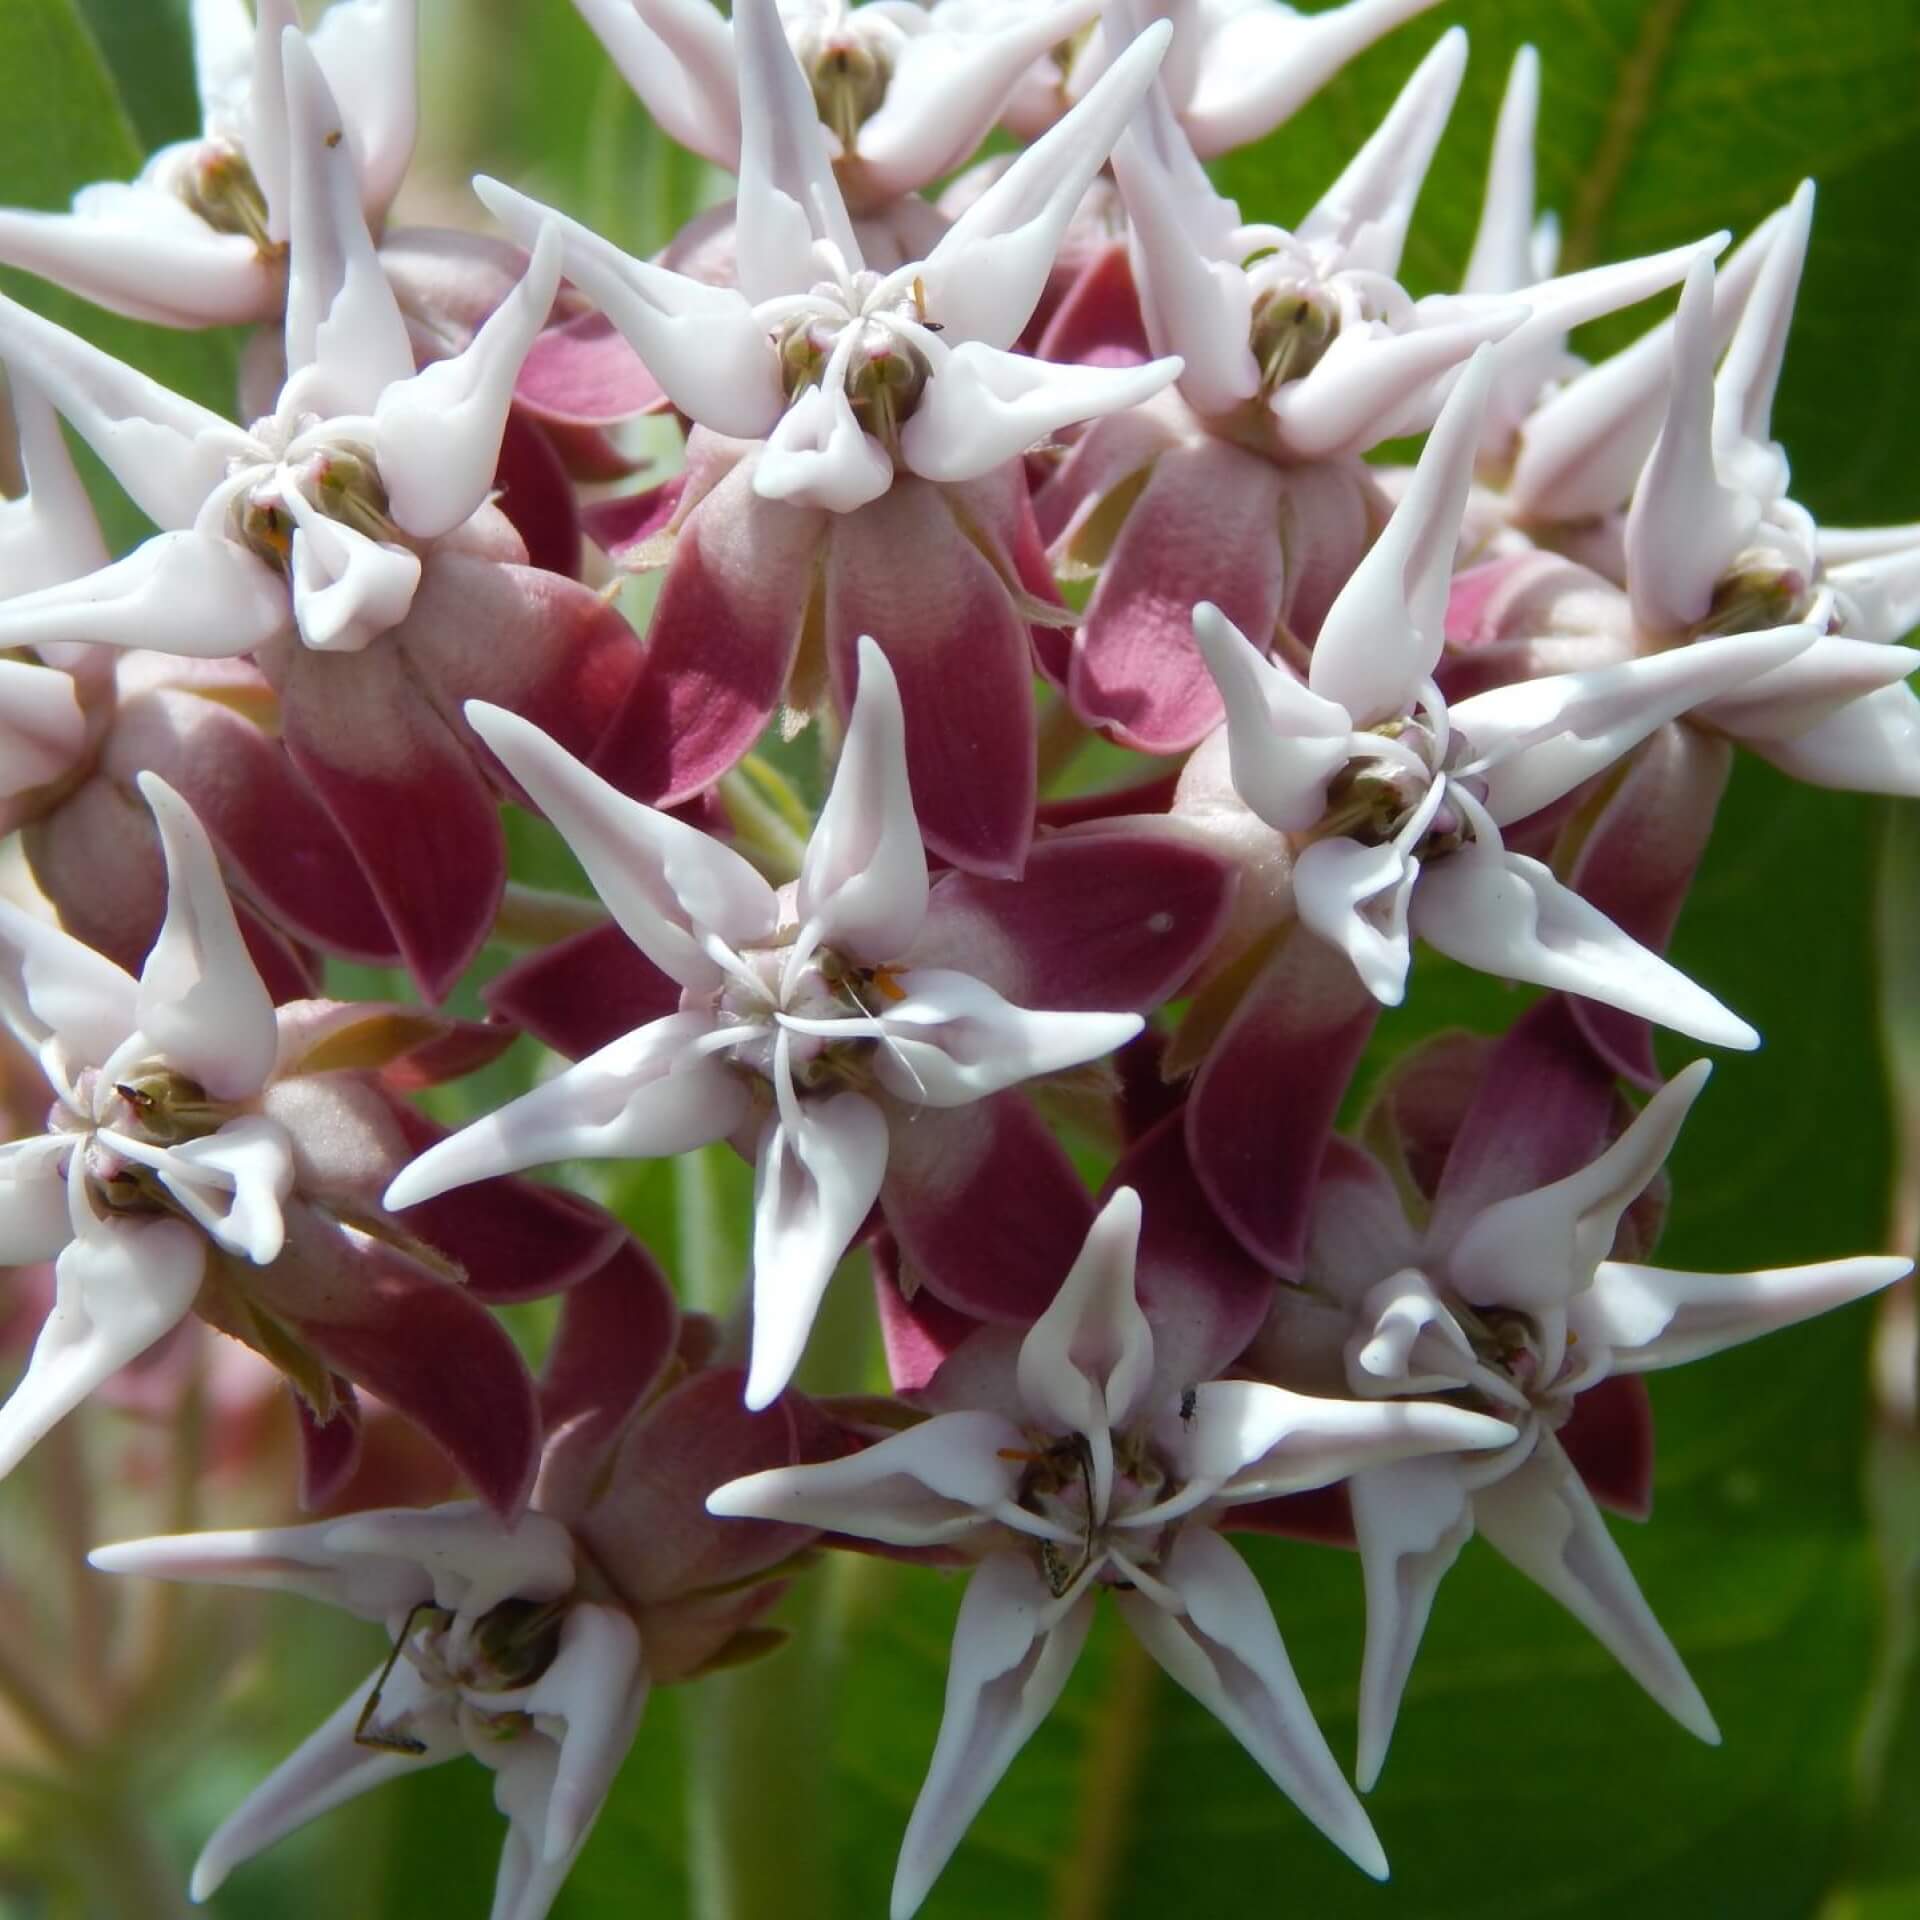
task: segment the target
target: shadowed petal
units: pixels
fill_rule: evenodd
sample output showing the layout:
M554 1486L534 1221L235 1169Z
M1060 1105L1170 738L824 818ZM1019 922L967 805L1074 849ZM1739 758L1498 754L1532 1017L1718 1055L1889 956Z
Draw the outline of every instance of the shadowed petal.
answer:
M160 1148L104 1128L95 1137L128 1160L151 1167L174 1199L218 1244L260 1265L277 1258L284 1242L283 1206L293 1188L295 1173L292 1146L284 1128L270 1118L244 1114L225 1123L213 1134Z
M622 1035L679 1010L681 986L642 955L614 922L528 955L488 984L482 994L490 1010L571 1059L580 1059Z
M67 1194L65 1162L77 1143L77 1135L52 1134L0 1144L0 1267L9 1268L31 1265L54 1259L73 1237Z

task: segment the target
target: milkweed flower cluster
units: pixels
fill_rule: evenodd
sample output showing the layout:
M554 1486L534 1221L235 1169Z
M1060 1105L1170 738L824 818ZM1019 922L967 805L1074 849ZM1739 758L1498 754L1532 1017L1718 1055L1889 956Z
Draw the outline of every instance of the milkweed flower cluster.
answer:
M472 234L389 227L413 139L412 0L336 0L308 33L290 0L196 0L204 133L57 213L0 212L0 259L146 322L257 327L231 419L2 298L0 342L27 488L0 508L0 812L33 880L0 905L2 1259L44 1313L0 1417L0 1468L204 1327L285 1380L308 1522L100 1547L107 1572L297 1592L383 1629L378 1668L207 1842L194 1897L297 1825L385 1779L472 1754L506 1818L496 1920L546 1915L658 1687L770 1650L766 1612L830 1545L966 1571L943 1718L901 1852L892 1912L911 1915L1066 1680L1104 1594L1143 1648L1367 1874L1388 1857L1292 1673L1273 1606L1229 1535L1292 1525L1289 1496L1321 1489L1365 1581L1357 1785L1377 1779L1437 1585L1474 1532L1572 1613L1687 1730L1718 1738L1600 1511L1645 1512L1651 1470L1641 1373L1697 1358L1888 1286L1909 1263L1870 1255L1743 1275L1653 1265L1667 1157L1709 1066L1659 1073L1651 1028L1738 1052L1760 1036L1665 957L1737 746L1823 785L1920 793L1920 717L1900 640L1920 613L1920 529L1824 529L1797 503L1768 419L1813 214L1811 185L1750 236L1559 276L1531 200L1535 58L1515 64L1472 264L1458 292L1413 298L1399 262L1467 52L1443 33L1379 129L1293 230L1222 199L1201 161L1266 133L1422 0L896 4L896 0L576 0L661 126L738 182L737 196L648 260L499 180L477 179ZM730 1322L689 1311L618 1217L528 1173L566 1161L665 1159L725 1142L754 1166L747 1299ZM1399 1061L1354 1130L1335 1127L1376 1024L1420 990L1414 941L1537 993L1502 1038L1443 1037ZM490 982L485 1021L440 1010L483 945L529 918L509 879L502 804L550 821L599 897ZM806 1357L817 1314L867 1251L892 1394ZM522 1032L565 1058L531 1087L444 1133L410 1096L488 1066ZM110 558L59 425L85 440L157 531ZM1098 735L1140 758L1135 777L1094 795L1050 790L1057 743ZM1611 361L1582 363L1569 329L1677 287L1678 310ZM685 445L672 478L620 492L625 421L669 410ZM339 959L405 967L415 1001L338 998ZM557 1300L537 1375L493 1309ZM762 748L770 729L824 769L809 816ZM370 1445L396 1426L431 1441L403 1474ZM1023 142L926 197L1001 126ZM658 576L638 626L614 588ZM1410 468L1366 456L1424 434Z

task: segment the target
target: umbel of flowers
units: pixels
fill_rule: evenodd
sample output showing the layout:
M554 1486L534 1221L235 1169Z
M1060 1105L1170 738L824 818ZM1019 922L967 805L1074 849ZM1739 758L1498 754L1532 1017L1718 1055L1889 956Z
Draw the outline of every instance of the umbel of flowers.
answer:
M20 1376L0 1414L0 1468L182 1346L247 1347L284 1383L306 1522L101 1546L108 1573L292 1590L370 1621L370 1677L210 1838L193 1895L341 1799L444 1759L478 1758L506 1822L495 1920L546 1915L658 1687L771 1650L764 1614L832 1545L966 1571L943 1718L901 1851L892 1914L911 1915L1064 1683L1102 1601L1333 1843L1374 1876L1388 1857L1295 1682L1272 1605L1228 1535L1273 1525L1278 1496L1327 1489L1365 1581L1357 1784L1377 1778L1437 1585L1474 1533L1567 1608L1687 1730L1719 1735L1599 1511L1647 1503L1643 1372L1695 1359L1888 1286L1909 1263L1871 1255L1743 1275L1654 1265L1666 1158L1709 1065L1657 1072L1650 1029L1737 1052L1760 1036L1666 957L1736 744L1811 782L1920 793L1920 720L1900 639L1920 612L1920 529L1823 529L1798 503L1768 420L1814 208L1811 185L1718 266L1729 237L1558 278L1537 242L1530 175L1537 61L1516 64L1467 283L1417 300L1397 278L1421 183L1462 77L1464 35L1442 35L1379 130L1293 231L1219 197L1200 160L1262 136L1421 0L1045 5L576 0L647 107L739 190L654 260L485 177L466 233L389 226L412 147L418 26L411 0L335 0L307 33L291 0L196 0L204 132L57 213L0 212L0 259L149 323L257 327L230 417L1 298L0 346L26 490L0 506L0 824L24 854L0 903L1 1235ZM661 1160L725 1142L754 1167L748 1288L730 1318L692 1313L619 1218L523 1173L565 1162ZM1353 1132L1334 1126L1376 1023L1421 993L1414 941L1532 991L1507 1034L1405 1054ZM502 806L549 820L605 909L560 911L509 882ZM866 1251L893 1391L875 1396L809 1334ZM523 1032L565 1058L447 1133L411 1097L492 1063ZM87 442L156 531L111 557L58 424ZM1098 795L1054 791L1038 743L1094 733L1142 759ZM1611 362L1577 360L1570 327L1678 286L1678 310ZM625 421L670 408L685 446L671 478L619 492ZM490 938L529 948L488 986L485 1023L438 1010ZM404 965L417 1003L342 996L340 960ZM554 1295L553 1332L533 1369L493 1309ZM814 812L759 751L770 728L820 763ZM925 197L999 127L1028 142ZM397 1427L436 1449L403 1474L371 1442ZM608 587L661 575L642 629ZM1365 457L1422 433L1409 470Z

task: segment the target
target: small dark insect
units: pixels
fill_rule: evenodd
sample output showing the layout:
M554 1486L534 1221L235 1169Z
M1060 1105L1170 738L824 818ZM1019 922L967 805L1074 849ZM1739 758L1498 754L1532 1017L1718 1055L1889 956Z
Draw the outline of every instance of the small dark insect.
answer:
M416 1755L426 1753L426 1743L410 1736L373 1725L373 1717L379 1705L383 1690L411 1635L415 1622L421 1613L437 1611L432 1601L422 1601L410 1610L356 1721L353 1737L354 1744L377 1751Z
M1190 1386L1181 1393L1179 1405L1179 1417L1183 1425L1190 1426L1195 1416L1197 1401L1197 1388Z
M337 148L343 137L342 130L334 129L325 136L324 145L330 150Z

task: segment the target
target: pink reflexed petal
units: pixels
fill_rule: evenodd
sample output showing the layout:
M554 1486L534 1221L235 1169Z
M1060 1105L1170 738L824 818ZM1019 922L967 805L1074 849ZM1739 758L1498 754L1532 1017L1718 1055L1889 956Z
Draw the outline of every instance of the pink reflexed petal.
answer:
M1005 882L957 872L944 873L932 889L925 925L903 959L912 967L949 967L989 982L1017 1004L1065 1011L1106 1010L1148 1011L1176 994L1212 946L1224 921L1232 893L1232 872L1206 846L1170 821L1124 817L1042 837L1033 847L1022 880Z
M1166 814L1171 807L1179 782L1180 770L1176 768L1126 786L1107 788L1040 802L1037 811L1037 824L1045 830L1104 824L1115 819Z
M1173 383L1180 363L1160 358L1138 366L1095 366L1047 362L965 340L937 364L899 441L905 465L925 479L954 484L980 478L1071 424L1138 406Z
M1084 1592L1063 1610L1024 1553L988 1557L971 1577L957 1618L942 1723L927 1775L906 1830L891 1896L890 1920L911 1920L984 1802L1019 1751L1056 1702L1069 1677L1093 1618L1094 1595Z
M1581 844L1568 878L1572 888L1652 953L1664 952L1689 892L1731 772L1733 756L1726 742L1689 726L1671 726L1657 733L1634 759ZM1595 1000L1577 999L1571 1008L1584 1034L1610 1068L1645 1088L1659 1083L1648 1021Z
M375 1787L465 1754L467 1750L450 1711L404 1659L385 1680L379 1712L383 1725L405 1716L408 1735L427 1743L422 1754L377 1750L358 1744L353 1735L368 1696L379 1675L372 1675L221 1824L202 1850L193 1870L192 1897L205 1902L223 1885L233 1869L316 1817Z
M1338 248L1343 268L1396 274L1415 203L1464 76L1467 52L1466 34L1456 26L1441 37L1403 87L1392 108L1347 167L1296 228L1299 239L1309 245Z
M1033 510L1039 534L1056 554L1071 549L1074 539L1109 495L1146 470L1171 448L1191 442L1197 425L1176 395L1161 397L1147 407L1093 421L1074 441L1065 458L1037 492Z
M1589 1293L1576 1299L1569 1319L1584 1337L1598 1339L1614 1350L1613 1366L1635 1372L1682 1364L1837 1308L1885 1288L1911 1271L1911 1261L1896 1257L1864 1256L1746 1274L1689 1273L1602 1260Z
M690 1051L713 1027L708 1015L690 1013L671 1016L632 1032L428 1149L391 1183L384 1204L400 1211L474 1181L570 1158L647 1158L687 1151L731 1134L749 1115L747 1082L728 1067Z
M911 1106L949 1107L968 1104L1022 1081L1064 1071L1101 1057L1132 1039L1141 1029L1140 1015L1094 1012L1035 1011L1014 1006L973 976L918 966L899 975L900 999L878 1003L871 1027L882 1043L875 1061L875 1079L897 1099ZM842 1030L838 1021L820 1024L831 1033Z
M121 559L97 571L0 602L0 647L43 647L67 641L177 653L192 658L227 659L262 647L294 626L285 582L252 554L223 539L195 531L168 531L152 537Z
M1717 1746L1721 1737L1703 1697L1647 1604L1596 1506L1555 1439L1543 1434L1531 1458L1513 1474L1473 1495L1474 1520L1484 1539L1584 1625L1660 1706L1700 1739Z
M1611 1072L1584 1045L1576 1004L1554 994L1541 1000L1518 1021L1483 1060L1471 1103L1457 1123L1434 1196L1426 1244L1435 1249L1449 1248L1488 1207L1571 1176L1597 1159L1609 1144L1618 1103Z
M960 341L977 341L1004 350L1018 338L1039 301L1057 253L1081 199L1152 82L1171 36L1171 29L1156 21L1132 41L1074 110L1032 145L963 213L920 266L929 310Z
M795 897L802 928L794 950L798 958L820 943L865 964L878 965L905 956L925 917L928 897L927 865L909 791L904 719L897 682L883 650L868 636L858 642L858 676L848 728L831 787L806 850Z
M755 462L742 460L689 513L678 534L633 690L615 714L595 754L596 767L623 790L671 805L709 786L754 744L779 706L814 589L817 554L828 520L823 511L761 499L753 489ZM890 499L835 525L835 543L873 512L888 513ZM891 587L874 613L898 623L899 599ZM850 621L846 646L873 622ZM903 547L887 548L888 581L898 583L891 564Z
M138 1014L140 1029L169 1059L218 1098L235 1101L258 1093L271 1073L279 1047L272 1002L244 946L212 846L194 812L154 773L141 775L139 785L157 824L169 876L166 920L141 972Z
M1278 630L1287 585L1285 555L1280 535L1284 481L1280 469L1224 442L1209 439L1171 449L1159 459L1115 540L1074 641L1069 693L1077 713L1124 745L1152 753L1178 752L1196 743L1221 718L1221 696L1194 642L1195 604L1215 603L1225 620L1266 647Z
M1343 1313L1357 1310L1365 1294L1384 1277L1421 1264L1421 1237L1407 1217L1406 1206L1391 1176L1371 1154L1353 1141L1337 1137L1329 1143L1314 1198L1311 1232L1304 1272L1310 1294L1283 1287L1277 1298L1283 1304L1320 1295L1340 1303Z
M1360 1685L1356 1782L1362 1791L1372 1790L1384 1763L1402 1696L1439 1584L1473 1531L1473 1516L1456 1464L1444 1458L1408 1461L1356 1476L1347 1488L1366 1586L1366 1634Z
M1140 1196L1124 1186L1113 1193L1096 1216L1083 1245L1050 1304L1022 1341L1017 1362L1018 1392L1034 1424L1046 1431L1076 1431L1088 1441L1092 1460L1092 1505L1095 1518L1104 1520L1111 1499L1114 1471L1113 1434L1139 1411L1153 1381L1153 1336L1135 1295L1134 1272L1141 1217Z
M350 1482L360 1462L363 1432L361 1412L352 1385L336 1376L333 1383L338 1402L332 1417L322 1424L298 1393L291 1393L296 1422L299 1456L297 1503L302 1510L311 1512L332 1505Z
M1494 363L1490 350L1481 348L1457 383L1429 437L1414 475L1388 523L1326 615L1311 657L1308 682L1315 693L1345 707L1358 727L1407 712L1422 681L1430 677L1443 650L1448 588Z
M37 1337L24 1374L0 1411L0 1477L11 1472L29 1450L56 1424L113 1374L158 1341L191 1312L209 1254L203 1236L183 1222L161 1219L110 1222L99 1217L84 1196L77 1201L76 1236L58 1253L55 1302ZM83 1175L70 1175L70 1187L78 1189Z
M1651 1401L1644 1381L1631 1374L1614 1373L1578 1394L1571 1417L1556 1436L1579 1476L1598 1503L1626 1518L1643 1521L1651 1515L1653 1500L1654 1432Z
M1193 1172L1186 1145L1184 1113L1175 1110L1130 1147L1110 1176L1110 1185L1137 1191L1143 1214L1136 1279L1139 1302L1152 1333L1155 1393L1163 1399L1199 1382L1217 1380L1247 1348L1265 1318L1275 1292L1272 1277L1252 1259L1221 1223Z
M539 1510L569 1523L589 1504L612 1451L672 1360L680 1323L676 1302L657 1266L636 1240L623 1240L600 1268L569 1290L539 1381L541 1418L548 1437L536 1498Z
M569 1058L579 1059L622 1035L679 1010L681 986L640 953L617 924L610 923L531 954L494 979L482 993L493 1014L514 1023Z
M0 659L0 802L52 782L68 774L80 760L88 730L72 677L64 672L22 660Z
M1319 824L1326 809L1328 784L1352 756L1353 723L1344 707L1309 690L1289 668L1273 660L1214 604L1204 601L1192 607L1191 634L1216 693L1213 708L1224 706L1229 764L1234 791L1260 819L1280 832L1305 832Z
M1710 1044L1748 1051L1760 1043L1755 1031L1684 975L1644 948L1556 878L1541 862L1512 852L1492 853L1470 848L1427 865L1410 907L1413 930L1444 954L1481 971L1594 998Z
M404 1260L378 1241L295 1211L289 1218L289 1251L278 1263L249 1273L250 1289L320 1360L422 1428L443 1450L489 1506L508 1519L522 1511L533 1484L541 1435L533 1383L510 1336L488 1310L464 1290Z
M395 523L415 539L430 540L450 532L477 512L491 490L519 366L545 322L559 287L562 244L556 228L541 229L526 273L458 355L431 363L410 377L395 380L378 394L373 433L376 459Z
M922 1287L909 1301L900 1285L898 1251L889 1232L876 1234L868 1247L873 1264L876 1305L891 1383L895 1393L916 1393L925 1388L942 1364L982 1323L950 1307ZM64 1234L64 1203L58 1225Z
M164 189L115 183L113 191L84 190L72 214L0 209L0 262L41 276L109 310L166 327L196 328L266 322L278 316L284 297L283 268L246 236L215 233Z
M939 1545L977 1532L995 1510L1014 1502L1023 1470L1019 1457L1028 1446L1020 1428L995 1412L965 1411L941 1414L842 1459L817 1464L772 1469L723 1484L707 1497L707 1511L719 1516L762 1519L905 1546Z
M688 483L688 475L683 472L657 487L615 499L589 504L580 510L583 530L620 566L638 569L654 539L674 526Z
M529 565L571 578L580 574L583 552L581 520L571 478L553 441L518 404L507 416L492 483L497 503L526 547Z
M725 974L704 943L714 934L733 947L770 938L778 915L772 888L739 853L678 819L628 798L561 748L532 723L499 708L472 702L467 715L472 725L566 839L623 931L655 966L690 988L719 986Z
M1181 1528L1155 1572L1179 1599L1180 1613L1167 1611L1142 1592L1119 1592L1115 1599L1131 1630L1157 1662L1226 1727L1295 1805L1348 1857L1378 1881L1387 1878L1386 1856L1362 1808L1338 1768L1295 1676L1267 1601L1255 1576L1232 1547L1203 1525Z
M509 1177L481 1180L451 1194L420 1203L406 1212L404 1227L459 1266L465 1287L477 1298L493 1305L538 1298L569 1289L606 1265L625 1236L619 1222L590 1202L561 1188ZM396 1113L409 1150L418 1154L445 1136L445 1131L412 1108L396 1104Z
M1311 1197L1335 1115L1376 1018L1377 1004L1355 978L1344 957L1309 935L1290 935L1251 987L1196 1077L1187 1108L1187 1141L1195 1175L1241 1243L1276 1273L1297 1275L1304 1260Z
M756 1156L753 1251L753 1313L750 1369L744 1404L757 1413L783 1393L799 1362L826 1286L879 1196L888 1158L888 1124L880 1108L859 1093L843 1093L819 1102L793 1103L793 1115L768 1123Z
M1139 364L1152 357L1126 247L1117 242L1103 249L1076 275L1046 323L1035 349L1037 356L1050 361L1115 367Z
M288 286L286 336L289 394L297 394L298 411L327 415L369 415L385 387L409 378L415 364L404 321L381 267L360 201L357 170L339 109L305 35L289 29L282 46L290 165Z
M490 933L506 876L505 849L495 803L471 758L424 698L398 646L382 646L357 655L329 655L302 646L288 650L281 687L284 740L296 766L311 784L356 856L410 969L430 1000L447 993Z
M1242 8L1213 15L1202 43L1191 88L1180 105L1181 121L1199 152L1208 158L1257 140L1284 124L1351 60L1393 28L1425 11L1434 0L1350 0L1306 15L1289 6Z
M756 440L771 430L785 408L778 358L767 332L745 297L737 289L714 287L630 257L587 228L482 175L474 183L476 193L516 239L534 246L544 223L555 224L563 237L565 272L613 321L681 412L715 432Z
M515 403L542 421L565 425L608 426L656 409L666 398L629 344L605 315L593 312L544 330L535 340L522 363L515 387Z
M1217 1522L1221 1533L1257 1533L1319 1545L1353 1550L1357 1547L1346 1486L1340 1485L1229 1508Z
M0 898L0 1012L21 1042L34 1050L56 1035L69 1062L102 1066L137 1027L139 991L136 981L118 966L54 925Z
M1090 1197L1056 1136L1020 1094L1006 1092L965 1108L944 1111L922 1108L894 1129L881 1203L909 1273L938 1298L980 1319L1026 1326L1042 1311L1078 1253L1094 1214Z
M1623 1214L1659 1172L1709 1074L1709 1063L1699 1060L1668 1082L1599 1158L1554 1182L1494 1202L1466 1223L1447 1261L1449 1276L1459 1294L1477 1304L1504 1304L1544 1313L1565 1307L1593 1284L1595 1272L1610 1251Z
M85 441L91 445L143 513L164 531L190 527L207 499L226 478L230 460L258 458L250 437L220 416L180 396L13 301L0 297L0 357L18 362Z
M883 498L835 523L827 551L825 584L827 645L840 705L854 680L858 637L870 633L885 652L899 685L906 722L907 757L916 814L928 849L963 869L999 877L1017 875L1025 861L1032 827L1036 780L1029 638L1006 581L960 527L937 487L906 478ZM898 561L903 552L915 555L915 593L903 600L898 591ZM658 617L648 661L660 650Z

